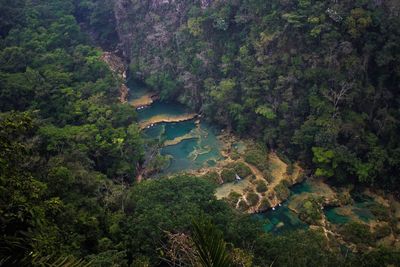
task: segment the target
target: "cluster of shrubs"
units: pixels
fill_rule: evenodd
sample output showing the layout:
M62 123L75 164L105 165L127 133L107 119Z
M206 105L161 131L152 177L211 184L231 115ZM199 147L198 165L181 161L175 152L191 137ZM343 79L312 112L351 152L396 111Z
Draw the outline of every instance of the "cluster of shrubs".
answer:
M276 185L274 189L276 193L277 198L281 200L286 200L290 195L290 191L288 187L289 186L285 180L282 180L277 186Z
M241 178L245 178L253 174L252 173L250 169L250 168L243 163L241 162L237 163L233 163L226 166L227 167L223 169L221 173L221 177L224 182L231 182L235 181L236 174L240 176Z
M244 156L244 160L248 163L257 167L261 172L265 171L269 169L269 166L267 158L267 152L266 150L259 147L253 147L255 148L247 149Z
M303 221L311 225L318 225L323 215L322 216L321 204L320 204L322 200L321 199L317 199L313 197L308 197L303 203L300 207L299 212L299 218Z
M248 203L250 206L254 206L259 202L259 198L258 194L257 194L254 192L250 192L246 195L246 199Z

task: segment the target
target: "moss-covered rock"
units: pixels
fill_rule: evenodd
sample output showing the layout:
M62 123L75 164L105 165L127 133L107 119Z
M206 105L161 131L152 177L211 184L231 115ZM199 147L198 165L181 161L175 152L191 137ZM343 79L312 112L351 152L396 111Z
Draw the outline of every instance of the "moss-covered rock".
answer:
M242 162L234 162L236 163L232 163L226 166L226 168L233 170L236 173L242 178L245 178L252 174L252 173L251 169Z
M229 203L231 207L235 208L237 203L239 200L241 196L242 195L234 191L230 192L227 198L224 199Z
M268 164L267 157L267 151L264 150L264 149L257 147L253 147L255 148L247 149L244 156L244 159L246 162L255 166L261 171L267 170L269 166Z
M376 218L382 221L389 221L390 219L390 209L379 203L375 202L370 202L367 207Z
M248 210L249 208L248 204L245 202L247 201L241 200L240 201L238 204L238 206L239 210L244 211Z
M390 226L387 224L382 224L375 227L374 232L375 239L380 239L390 235L392 231L391 230Z
M287 175L290 176L294 173L294 165L295 164L291 163L287 165L286 172Z
M312 197L308 197L300 206L299 209L299 218L303 221L311 225L319 225L322 218L322 214L321 205L318 200Z
M265 180L269 183L273 182L274 178L272 175L270 170L268 169L269 170L264 170L262 173Z
M232 160L238 160L240 158L240 154L236 151L234 151L230 154L232 155L230 156Z
M351 196L349 192L341 192L337 194L337 204L341 206L350 205L354 203L354 201Z
M224 168L226 169L223 169L221 173L221 177L224 183L232 182L235 181L235 172L234 170L229 168Z
M287 199L290 195L290 191L286 185L285 185L284 181L283 181L276 186L275 186L274 190L278 199L282 201Z
M250 192L246 195L246 199L248 203L250 206L254 206L259 202L259 198L258 194L257 194L253 192Z
M370 230L369 226L365 224L356 222L351 222L344 225L340 228L340 232L342 235L344 240L350 242L360 245L371 245L373 241L373 235Z
M267 186L265 182L260 180L257 180L256 183L256 191L260 193L262 193L267 191Z
M261 211L265 211L271 208L271 205L269 199L267 197L263 197L260 204L259 209Z
M202 178L216 185L219 185L221 181L220 175L216 172L215 171L211 171L204 175L203 176Z
M240 177L244 178L250 176L248 175L252 175L252 172L250 168L245 164L241 162L239 162L235 164L234 169Z

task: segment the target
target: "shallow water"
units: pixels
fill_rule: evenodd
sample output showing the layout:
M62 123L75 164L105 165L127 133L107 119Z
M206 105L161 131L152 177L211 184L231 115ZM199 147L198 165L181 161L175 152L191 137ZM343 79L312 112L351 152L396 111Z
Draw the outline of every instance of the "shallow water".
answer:
M149 107L147 107L137 111L138 113L138 117L139 121L146 120L147 120L157 115L170 115L168 116L180 115L184 114L189 113L188 109L183 105L175 102L171 102L167 103L167 102L156 101Z
M352 220L347 216L341 215L337 213L337 208L326 208L325 211L325 215L328 221L334 224L344 224L349 222Z
M251 185L251 183L250 179L242 179L242 180L235 182L225 183L217 188L216 191L215 196L216 194L217 199L221 199L229 196L229 194L233 191L238 193L242 193L244 189Z
M218 160L222 159L220 152L220 145L217 136L219 130L203 122L197 125L193 119L188 121L173 123L161 123L142 131L145 137L162 141L171 140L190 134L192 138L183 140L179 143L161 148L160 154L171 156L169 166L163 170L161 174L172 173L197 169L208 166L215 166ZM306 181L291 188L292 195L285 203L275 209L262 214L256 214L255 217L263 222L265 231L279 234L287 231L307 228L308 226L299 219L297 215L288 208L288 204L293 196L304 193L310 193L318 191L318 187L313 188L313 184ZM158 115L181 115L190 112L188 108L183 105L176 102L167 102L157 101L150 106L138 111L138 117L140 121L147 120ZM352 208L352 212L362 220L367 221L374 217L366 207L367 200L359 198ZM131 80L127 82L130 89L130 100L141 97L149 92L143 84ZM341 224L349 222L351 218L341 215L337 213L337 208L329 208L325 210L325 215L330 222L336 224ZM243 143L239 142L233 146L239 151L244 150L245 147ZM226 193L223 187L221 193Z
M264 223L263 227L265 231L278 234L288 231L295 230L305 229L309 226L300 220L296 214L287 207L292 198L297 195L303 193L309 193L313 191L312 185L307 181L304 182L291 187L291 195L288 200L281 205L276 207L275 210L270 210L264 213L255 215L257 218L261 219Z
M287 231L307 228L307 225L298 218L297 214L288 209L288 203L297 195L304 193L310 193L317 192L322 189L316 184L307 180L290 188L291 192L291 196L289 198L281 207L277 207L275 211L270 210L263 214L256 215L256 217L264 221L264 230L268 232L277 233L281 233ZM341 207L330 207L323 210L328 221L333 224L345 224L355 220L361 221L367 223L375 218L374 216L368 208L371 203L373 203L373 199L363 195L353 195L354 204L352 205Z
M282 206L278 206L275 210L271 210L262 214L255 214L256 217L263 221L263 227L265 231L278 234L293 230L307 229L308 225L303 222L298 218L297 214L291 211L287 206L288 201L282 204Z
M216 130L205 123L200 123L197 138L193 139L184 140L175 145L164 147L160 150L162 155L168 155L172 156L171 159L170 164L164 172L167 173L198 169L204 167L215 165L218 160L222 159L219 148L221 147L216 136ZM177 132L183 134L190 132L190 124L177 123L174 127L170 127L169 129L172 133L168 134L170 138L178 137Z
M171 173L191 170L209 166L215 166L217 161L221 159L220 148L220 144L217 138L217 129L203 122L196 126L195 120L186 121L173 123L160 123L144 130L143 133L146 138L159 140L163 142L167 140L174 140L180 137L190 137L189 139L185 139L176 144L166 146L160 149L160 154L171 156L169 166L161 173ZM139 121L149 120L153 117L160 115L175 116L190 113L190 110L185 106L177 102L168 102L156 101L151 106L138 110L137 109ZM129 80L128 84L130 87L130 100L141 97L149 91L140 83Z

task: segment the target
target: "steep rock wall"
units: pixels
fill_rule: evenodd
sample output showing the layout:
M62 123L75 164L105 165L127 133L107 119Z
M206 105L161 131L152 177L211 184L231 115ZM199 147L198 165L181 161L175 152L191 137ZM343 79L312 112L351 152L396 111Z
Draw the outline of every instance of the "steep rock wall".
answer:
M181 34L181 30L187 28L187 15L195 9L204 10L213 2L210 0L114 0L114 11L117 23L117 29L120 41L119 49L123 51L124 57L130 61L131 73L136 74L138 78L147 78L152 77L154 82L153 90L166 92L168 89L163 88L162 82L167 80L166 84L173 84L169 87L176 93L167 92L168 96L180 97L181 101L198 107L200 102L200 97L197 78L195 74L188 71L181 64L182 60L178 56L180 49L184 49L185 39Z

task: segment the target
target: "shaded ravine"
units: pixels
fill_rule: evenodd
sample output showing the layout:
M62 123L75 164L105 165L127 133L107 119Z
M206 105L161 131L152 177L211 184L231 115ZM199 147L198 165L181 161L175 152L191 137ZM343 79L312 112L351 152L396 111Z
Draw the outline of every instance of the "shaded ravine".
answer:
M150 152L150 159L157 153L170 156L169 166L162 170L161 175L204 169L217 165L226 155L222 156L221 145L217 137L218 131L213 127L201 121L196 114L183 105L176 102L164 102L160 100L158 95L144 86L131 81L126 82L127 65L114 54L106 52L101 59L109 65L111 70L115 73L121 83L119 101L123 103L128 102L138 111L139 126L142 130L144 136L149 139L158 140L161 145L155 150ZM308 181L295 185L291 189L291 196L282 203L274 198L271 204L274 209L253 216L263 222L265 231L279 234L288 230L305 229L308 225L299 219L299 213L295 203L304 203L305 195L320 194L321 190L320 185ZM372 225L379 223L367 207L375 202L371 198L363 199L354 198L354 203L350 205L341 205L328 208L322 211L323 216L320 226L314 225L310 227L321 227L326 236L335 234L329 229L335 229L335 225L339 225L352 221L358 221ZM253 166L246 163L258 180L263 175ZM142 181L144 168L139 169L136 182ZM269 191L273 189L279 181L270 183ZM243 183L249 183L246 179L236 185L241 188ZM329 198L328 191L328 201L335 201ZM282 176L279 173L272 176ZM399 217L400 215L400 203L399 205ZM279 161L276 156L275 161ZM326 188L331 188L325 184Z
M167 168L163 169L159 175L165 175L209 167L216 165L218 161L223 159L220 152L220 144L217 138L217 133L216 129L196 118L197 114L193 113L185 106L176 102L164 102L160 100L157 95L137 83L130 81L128 85L130 89L131 95L128 102L137 104L139 99L148 99L151 95L151 100L142 105L135 106L138 113L139 124L144 136L149 139L157 140L162 144L159 148L160 155L168 155L170 158L170 162ZM272 203L274 208L262 213L255 214L254 217L262 221L266 232L271 232L277 234L292 230L306 229L310 226L298 218L300 217L291 207L296 199L302 195L320 191L321 189L313 183L307 181L291 187L291 195L287 200L280 204L279 200L273 198ZM351 218L335 213L336 209L327 209L324 213L323 232L329 232L327 224L331 224L342 223L341 219L346 218L344 221L348 222ZM242 161L252 170L253 174L262 176L262 174L253 166ZM269 192L281 181L277 179L269 184ZM272 161L280 162L276 155L272 153ZM139 182L143 179L141 172L136 180ZM282 173L275 173L272 174L277 177L282 176ZM241 186L241 183L249 183L246 179L236 185Z

